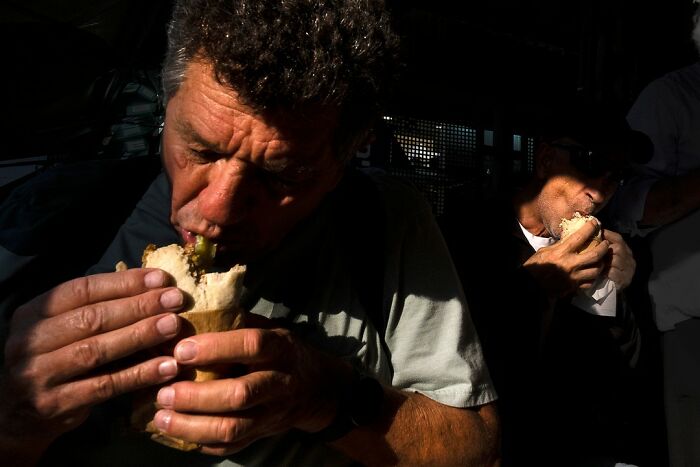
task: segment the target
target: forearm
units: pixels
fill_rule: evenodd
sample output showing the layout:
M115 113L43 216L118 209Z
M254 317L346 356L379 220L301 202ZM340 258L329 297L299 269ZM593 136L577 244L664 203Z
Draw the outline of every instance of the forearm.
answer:
M682 176L663 179L655 183L651 188L647 196L643 216L640 223L645 226L659 226L674 222L700 207L700 170L696 169Z
M499 424L495 407L491 404L472 409L461 409L442 405L422 395L385 388L386 402L382 417L373 426L356 429L331 445L364 465L414 465L447 466L451 465L474 466L490 466L499 465Z

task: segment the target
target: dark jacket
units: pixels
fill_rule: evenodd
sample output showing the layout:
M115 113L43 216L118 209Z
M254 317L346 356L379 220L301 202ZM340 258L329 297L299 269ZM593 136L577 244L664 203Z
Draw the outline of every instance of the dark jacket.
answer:
M571 305L571 297L554 300L549 298L522 265L535 252L523 234L509 200L498 200L472 210L461 219L448 219L442 225L465 289L470 310L484 348L484 354L498 393L503 427L503 449L504 465L578 465L577 461L625 457L618 445L625 428L624 401L630 371L629 354L623 352L638 335L633 318L624 305L620 307L616 318L594 316Z

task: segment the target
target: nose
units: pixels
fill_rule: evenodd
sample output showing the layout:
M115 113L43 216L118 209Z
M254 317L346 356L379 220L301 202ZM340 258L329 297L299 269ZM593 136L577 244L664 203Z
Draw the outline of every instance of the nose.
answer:
M222 164L213 164L209 172L207 180L207 186L201 190L198 196L198 207L200 215L212 226L222 226L235 224L245 219L255 202L255 191L252 176L246 168L241 166L241 162L233 161L222 161Z
M606 196L604 190L601 188L596 188L598 187L594 188L590 188L587 193L593 202L597 204L601 204L606 200Z
M599 205L603 205L613 194L617 186L616 183L607 177L601 177L588 186L587 193L593 202Z

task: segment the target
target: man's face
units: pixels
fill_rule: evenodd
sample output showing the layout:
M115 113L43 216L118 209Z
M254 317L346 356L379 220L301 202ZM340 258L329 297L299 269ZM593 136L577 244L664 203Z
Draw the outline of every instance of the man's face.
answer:
M600 211L610 199L618 186L618 182L612 174L607 173L597 176L588 176L574 166L571 162L571 148L576 147L576 141L565 139L560 141L545 145L546 154L542 157L538 172L545 180L538 199L538 208L546 230L553 236L558 238L562 232L559 224L563 218L571 218L577 211L584 215L592 215Z
M264 117L239 102L235 93L215 80L210 66L203 62L192 62L188 67L185 80L178 91L168 102L163 137L163 157L165 168L172 183L171 221L186 243L192 243L197 233L217 242L219 255L231 261L245 263L274 248L296 224L315 209L326 194L335 187L342 173L342 164L333 154L333 139L337 118L332 112L324 113L318 111L304 117L299 115Z

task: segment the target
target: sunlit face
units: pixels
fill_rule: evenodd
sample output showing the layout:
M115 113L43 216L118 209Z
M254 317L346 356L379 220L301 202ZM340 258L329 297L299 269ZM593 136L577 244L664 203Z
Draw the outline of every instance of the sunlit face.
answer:
M335 113L318 111L306 116L273 117L262 116L238 101L235 92L215 80L210 66L202 62L192 62L188 67L185 80L177 92L168 102L163 135L163 153L164 165L172 183L171 221L186 243L194 242L194 234L201 234L217 243L219 255L229 261L245 263L274 248L291 229L315 209L326 194L335 187L342 173L342 163L333 155L333 138L337 120Z
M538 170L544 179L544 183L537 200L537 206L544 226L550 235L559 238L561 231L559 224L563 218L571 218L577 211L584 215L592 215L600 211L610 199L618 186L618 182L608 174L593 178L587 177L573 167L570 162L568 150L549 145L545 145L544 151L548 152L544 157L547 162L543 162ZM572 143L570 139L563 142Z

